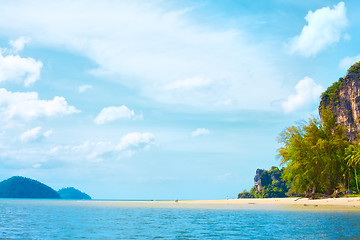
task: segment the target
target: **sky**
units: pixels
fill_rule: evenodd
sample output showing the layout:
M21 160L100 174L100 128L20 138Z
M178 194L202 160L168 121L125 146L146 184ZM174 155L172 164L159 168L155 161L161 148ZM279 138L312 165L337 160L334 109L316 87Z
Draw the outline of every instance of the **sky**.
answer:
M236 198L238 193L253 186L256 168L268 169L272 166L279 166L280 161L277 157L278 137L282 130L318 114L317 109L321 93L334 82L345 75L349 67L360 59L360 36L359 1L227 0L190 0L104 1L76 0L0 1L0 180L18 175L36 179L56 189L73 186L97 199L211 199Z

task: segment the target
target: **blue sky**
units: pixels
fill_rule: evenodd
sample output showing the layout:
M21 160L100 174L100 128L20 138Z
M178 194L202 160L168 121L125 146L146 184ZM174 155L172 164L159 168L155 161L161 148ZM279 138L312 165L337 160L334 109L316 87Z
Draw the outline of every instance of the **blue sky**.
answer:
M355 1L292 1L277 0L261 1L239 0L209 1L106 1L98 2L86 0L70 1L19 1L0 2L0 179L21 175L39 180L56 189L73 185L95 198L132 199L218 199L236 196L238 192L252 187L254 174L257 168L267 168L280 165L276 155L278 135L284 128L317 114L318 98L325 89L340 77L345 76L348 66L360 60L359 2Z

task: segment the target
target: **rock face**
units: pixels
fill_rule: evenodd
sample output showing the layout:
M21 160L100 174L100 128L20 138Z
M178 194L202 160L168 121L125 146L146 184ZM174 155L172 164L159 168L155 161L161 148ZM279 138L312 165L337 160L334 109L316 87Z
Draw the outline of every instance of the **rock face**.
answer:
M60 199L59 194L54 190L48 186L38 181L31 179L19 176L15 176L1 182L0 183L0 198L39 198L56 199Z
M69 188L64 188L59 190L58 193L62 199L72 199L87 200L91 200L91 197L85 193L84 193L79 190L72 187L67 187Z
M281 180L282 175L284 171L284 168L280 169L274 166L272 166L270 170L258 169L256 170L256 174L254 178L254 185L248 193L246 190L238 194L238 198L271 198L286 197L288 192L289 192L289 188L285 182Z
M342 125L345 127L347 136L349 140L353 142L358 140L357 135L360 131L360 61L349 68L347 75L343 78L341 78L331 86L322 94L320 103L319 110L320 117L322 117L322 112L325 107L332 111L335 115L337 123Z
M256 172L254 179L254 186L257 192L261 192L264 186L267 186L275 182L282 182L280 173L277 171L279 171L276 167L272 167L269 171L262 169L257 169Z
M257 192L261 192L263 187L263 185L261 179L261 174L266 170L262 169L257 169L256 172L254 179L254 186Z

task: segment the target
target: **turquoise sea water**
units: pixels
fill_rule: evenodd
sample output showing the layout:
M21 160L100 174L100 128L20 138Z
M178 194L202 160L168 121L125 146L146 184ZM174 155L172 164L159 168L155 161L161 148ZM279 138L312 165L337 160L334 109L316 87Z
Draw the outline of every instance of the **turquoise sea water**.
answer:
M0 239L339 239L360 238L360 212L340 211L316 211L305 209L272 209L247 207L238 209L195 209L148 207L143 205L127 207L126 204L119 205L102 202L51 200L30 200L0 199Z

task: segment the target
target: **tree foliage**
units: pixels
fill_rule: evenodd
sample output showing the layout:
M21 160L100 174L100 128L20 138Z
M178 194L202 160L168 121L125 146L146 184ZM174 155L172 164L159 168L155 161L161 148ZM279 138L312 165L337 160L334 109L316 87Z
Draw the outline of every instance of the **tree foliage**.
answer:
M357 193L359 193L359 186L358 182L357 169L360 164L360 147L359 143L354 143L356 144L352 144L345 150L346 154L345 160L346 160L348 167L353 169L354 171L354 177L356 185ZM349 176L353 174L351 172L349 168L348 171Z
M272 166L270 170L264 170L258 171L256 172L260 174L257 177L259 183L262 187L261 191L257 191L256 185L248 192L245 190L242 192L238 194L238 198L279 198L286 197L286 193L288 192L289 188L287 184L283 181L281 177L283 173L284 169L283 168L279 170L279 168Z
M336 123L333 112L327 109L322 109L322 123L319 119L311 118L308 122L304 122L298 125L287 128L280 134L279 141L283 146L278 150L278 155L281 159L281 165L286 166L284 171L283 178L291 187L292 191L310 197L320 194L330 195L335 194L345 189L349 174L346 159L345 161L346 154L345 150L350 144L346 137L344 129L342 126Z

